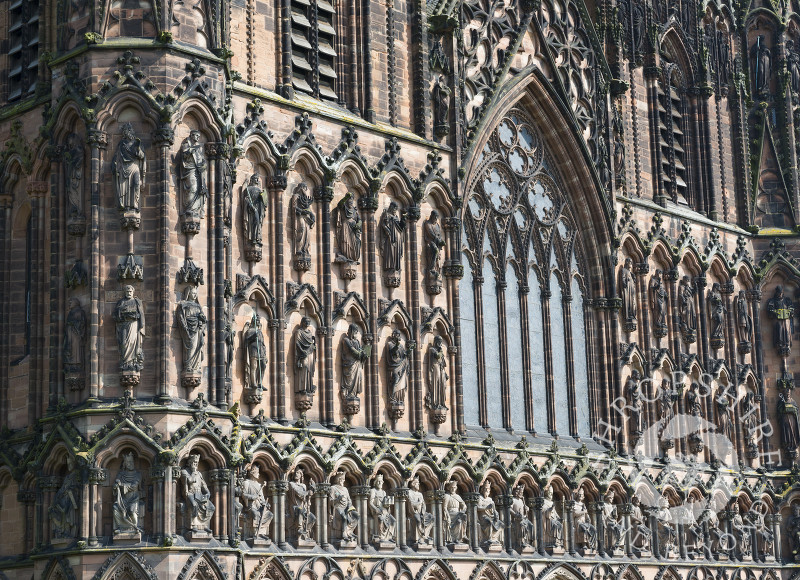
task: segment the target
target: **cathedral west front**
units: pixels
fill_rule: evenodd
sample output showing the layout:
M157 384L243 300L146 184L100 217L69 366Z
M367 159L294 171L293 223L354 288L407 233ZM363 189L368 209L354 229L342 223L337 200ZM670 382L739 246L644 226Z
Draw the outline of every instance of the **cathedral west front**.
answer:
M800 576L800 320L800 2L794 0L391 0L6 0L0 20L0 580L794 580Z

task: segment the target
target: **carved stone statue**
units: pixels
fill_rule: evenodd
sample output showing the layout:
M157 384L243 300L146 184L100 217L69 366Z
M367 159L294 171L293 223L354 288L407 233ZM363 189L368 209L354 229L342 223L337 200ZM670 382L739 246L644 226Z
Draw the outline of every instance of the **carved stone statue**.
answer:
M764 96L769 92L769 84L771 76L771 65L772 61L770 49L767 47L764 35L759 35L751 50L751 65L754 75L754 85L757 95Z
M448 134L449 130L449 116L451 95L452 91L443 75L439 76L433 87L432 93L434 112L434 133L436 138L440 138Z
M267 202L264 191L261 186L259 173L255 173L251 176L247 185L242 187L242 197L243 235L246 243L245 260L252 262L261 262L263 244L262 235L263 223L266 213Z
M329 492L330 519L334 536L340 540L340 547L355 547L357 542L354 532L358 524L360 515L353 504L348 490L345 486L346 473L339 471L333 477L334 482L331 486Z
M432 529L435 522L434 514L428 512L425 500L423 495L420 491L420 482L418 477L414 477L409 483L408 500L407 498L406 510L418 547L423 546L427 547L431 545L433 540L431 534Z
M668 331L667 321L668 301L668 294L663 281L662 274L662 270L658 269L655 274L651 279L649 285L649 297L653 320L653 327L654 335L659 338L666 336Z
M183 346L183 360L182 385L187 388L193 388L199 386L202 373L201 365L204 355L205 338L207 319L198 300L196 287L191 285L185 291L184 300L180 301L177 308L177 320Z
M703 427L704 423L702 419L702 404L699 390L700 386L698 382L692 382L690 387L686 394L686 409L693 419L692 425L688 425L688 429L691 431L688 437L692 453L699 453L703 448L702 438L700 432Z
M391 509L394 504L394 499L383 489L384 485L383 475L379 473L374 479L373 486L369 491L368 500L368 509L372 524L372 541L382 547L386 544L390 544L394 545L396 528L397 521Z
M627 380L625 386L625 391L629 400L628 409L630 414L629 418L631 434L634 441L637 441L643 432L643 407L641 387L640 388L641 375L637 369L633 369L630 376Z
M406 345L399 330L395 329L392 333L387 342L386 362L388 374L390 411L394 420L402 416L408 382L409 367L408 350Z
M717 350L721 349L724 345L724 330L725 314L726 310L723 301L719 282L714 282L707 296L710 344L712 349Z
M310 269L311 259L309 248L310 242L310 233L315 224L315 216L311 208L313 200L305 183L300 183L295 187L290 204L290 215L292 219L294 264L295 269L299 271L306 271Z
M210 498L211 494L201 473L198 469L200 458L200 454L190 454L186 466L180 473L183 480L183 495L186 502L184 508L188 517L187 526L189 530L189 540L193 537L202 538L209 538L211 533L211 520L216 509Z
M620 312L625 332L631 332L636 330L637 312L637 298L636 281L632 269L633 267L631 258L627 258L619 273L619 294L622 300L622 308Z
M716 413L717 427L718 433L724 436L730 441L735 443L735 437L733 429L733 406L730 401L732 397L727 386L721 384L718 387L714 400Z
M749 307L744 290L741 290L735 300L736 331L739 344L739 352L744 354L750 352L751 346L753 322L749 311Z
M444 531L448 544L461 545L468 543L467 532L467 523L466 504L457 492L457 483L454 479L445 483L445 493L442 510L444 521Z
M446 355L441 336L435 336L433 343L429 346L427 354L427 383L428 389L425 398L425 405L432 413L432 420L435 425L439 425L445 422L447 409L447 390L448 380Z
M800 503L794 503L791 507L791 515L788 519L787 524L787 530L789 534L790 545L794 561L798 561L800 557Z
M362 222L354 201L354 194L348 192L332 212L332 221L337 247L335 262L342 264L342 274L345 279L355 279L356 273L355 265L360 264L362 235Z
M243 332L243 341L245 353L245 388L250 391L247 397L247 403L257 403L261 401L263 386L263 380L265 376L267 367L267 350L264 335L262 331L260 316L254 312L250 322L246 323Z
M232 379L232 365L234 356L235 344L235 331L231 320L226 317L226 319L223 334L223 338L225 346L225 376L226 380Z
M792 92L793 102L797 101L798 96L800 96L800 56L793 40L787 38L786 43L786 50L787 68L789 73L790 85Z
M747 448L747 456L755 458L758 454L758 448L754 437L758 429L759 421L759 407L756 401L755 393L751 392L747 392L741 403L740 420L743 428L742 432L745 444Z
M549 485L545 490L542 506L542 510L545 546L550 549L559 550L563 550L563 539L564 535L563 522L562 518L553 499L553 489Z
M115 541L119 540L121 536L131 536L130 540L137 541L141 538L140 534L142 529L139 522L140 514L140 505L143 501L142 496L142 475L135 467L135 458L133 452L123 454L122 464L113 484L113 516Z
M112 159L111 167L120 211L126 214L131 213L131 218L140 211L140 192L145 183L146 167L145 155L141 145L141 140L136 137L131 123L125 123L122 127L122 138ZM138 227L139 222L134 220L135 227Z
M382 214L379 227L381 232L380 245L382 260L382 268L386 277L387 286L396 287L400 285L400 274L403 262L403 237L405 229L405 212L400 213L396 202L391 202L388 207Z
M481 486L481 493L477 503L477 512L482 544L487 551L499 551L502 540L505 525L499 513L491 496L491 483L487 480Z
M646 516L643 513L638 496L633 496L632 501L630 519L630 523L632 532L631 539L631 543L634 549L641 557L649 554L650 550L652 535L652 531L648 525Z
M793 322L795 307L791 299L784 295L784 290L782 285L776 286L773 298L767 302L767 309L769 316L775 320L774 325L773 337L774 345L779 355L786 358L791 353L793 329Z
M513 497L510 507L510 525L511 541L518 554L532 552L536 534L534 524L529 517L530 509L525 500L525 489L524 485L517 485L513 491Z
M740 512L740 508L738 502L734 502L731 507L733 514L731 518L731 531L736 539L736 545L740 558L744 560L752 559L751 538L752 525L745 522Z
M51 533L54 540L67 540L76 537L78 529L78 508L81 503L80 491L81 483L79 477L79 473L75 468L74 461L70 456L67 460L68 471L59 489L56 493L48 510L48 515L50 522Z
M353 415L357 413L360 407L360 401L359 396L363 389L363 369L364 363L369 357L370 351L369 347L362 348L360 340L361 331L357 325L350 323L347 334L343 336L340 348L342 369L341 394L344 407L344 414Z
M666 379L664 379L660 388L658 401L659 413L660 431L663 432L667 427L674 416L674 394L670 382Z
M614 492L610 490L606 493L602 506L601 515L603 520L604 536L604 546L608 555L622 555L622 544L624 537L625 525L622 516L614 502Z
M662 557L667 558L674 552L677 535L676 529L673 520L668 499L663 495L658 502L658 508L656 515L658 534L658 539Z
M87 327L87 317L79 302L76 298L69 298L69 311L66 318L63 352L65 371L70 372L80 372L83 368L85 360L85 343Z
M193 129L182 144L179 156L178 166L181 185L183 208L182 214L187 221L194 222L204 217L206 200L209 194L207 184L207 161L204 149L204 144L200 142L201 135L199 131Z
M680 328L685 342L692 344L696 340L697 318L694 296L694 290L692 287L691 282L688 276L684 276L680 282L678 291Z
M71 133L67 138L64 150L64 172L65 186L67 197L69 204L69 216L70 220L85 220L83 209L83 185L84 163L85 156L83 139L75 133Z
M248 538L252 538L255 544L268 542L269 528L274 516L268 501L264 495L264 488L267 482L259 483L260 469L258 465L253 464L248 471L248 477L242 482L241 496L243 503L243 513L250 526Z
M800 411L797 405L793 399L789 389L784 389L779 394L779 398L778 407L781 425L781 437L784 448L793 460L797 455L797 449L800 444Z
M436 295L441 293L442 287L441 262L443 250L445 246L445 241L439 221L439 215L436 210L432 210L429 218L424 222L423 229L423 235L425 247L426 277L426 288L429 294Z
M597 548L597 532L596 527L592 524L587 507L584 502L585 494L582 488L578 488L577 497L574 502L573 511L573 522L575 526L577 543L583 547L584 553L589 552L595 552Z
M142 369L144 364L143 349L143 342L145 334L145 316L141 300L134 297L134 288L130 284L124 287L125 296L118 301L113 312L113 318L116 323L116 334L120 357L119 368L122 373L121 382L126 386L132 386L139 383L139 373Z
M297 467L288 486L287 497L290 510L289 514L292 528L298 540L298 546L303 547L313 546L312 530L316 522L316 516L313 512L312 505L312 498L315 486L312 481L308 487L304 482L304 470Z
M295 332L295 385L296 405L299 411L305 411L311 408L316 387L314 383L314 377L316 366L316 337L309 317L303 316L300 325Z

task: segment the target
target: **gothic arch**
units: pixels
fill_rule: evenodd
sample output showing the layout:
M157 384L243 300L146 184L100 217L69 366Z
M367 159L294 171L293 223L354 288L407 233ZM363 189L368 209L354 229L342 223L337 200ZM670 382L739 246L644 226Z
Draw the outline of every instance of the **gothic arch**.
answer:
M94 576L92 580L158 580L158 577L146 561L136 552L120 552L108 558Z
M223 569L223 564L213 553L203 550L196 550L193 555L189 558L178 576L178 580L226 580L229 576Z
M493 560L486 560L476 565L468 580L505 580L504 574L499 566Z
M428 561L420 570L416 575L415 580L458 580L456 573L446 560L437 559Z
M257 564L248 577L248 580L293 580L291 573L286 564L279 556L268 556L260 559Z
M588 580L587 578L580 569L570 564L565 564L553 563L542 571L538 576L536 580Z
M75 574L66 557L60 556L51 558L42 575L42 580L76 580Z

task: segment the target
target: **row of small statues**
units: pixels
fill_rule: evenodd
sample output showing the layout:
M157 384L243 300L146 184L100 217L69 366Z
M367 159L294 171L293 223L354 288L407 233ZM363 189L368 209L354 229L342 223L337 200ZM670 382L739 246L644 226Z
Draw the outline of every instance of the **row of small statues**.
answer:
M666 496L658 497L656 507L643 507L637 495L628 503L615 503L615 493L609 489L602 501L588 506L582 487L567 501L555 501L552 485L545 488L542 497L527 498L525 485L514 486L511 496L493 496L493 486L487 479L466 503L459 493L457 480L446 481L443 491L423 494L419 477L413 477L406 487L387 493L383 473L376 474L370 486L348 487L346 472L337 470L324 485L307 478L302 467L296 468L281 487L285 500L272 496L274 503L286 509L274 512L257 464L252 464L244 476L236 480L233 506L236 537L257 546L271 544L271 527L284 540L287 529L298 547L309 548L330 542L340 549L356 548L365 541L382 550L408 545L420 551L428 551L440 545L458 553L479 547L488 553L511 549L522 555L536 552L558 555L568 551L590 557L601 551L612 557L630 556L663 558L688 557L771 561L775 559L775 538L782 517L759 501L744 514L734 499L723 512L723 523L714 510L700 504L693 495L684 505L672 507ZM132 452L125 452L113 486L114 542L141 542L145 489ZM212 538L212 518L216 510L203 474L199 469L201 455L191 454L180 472L183 532L192 541ZM76 537L80 484L74 469L66 476L49 509L53 539ZM794 555L800 550L800 504L794 504L786 526ZM429 509L429 504L441 511L439 520ZM433 531L437 521L442 522L438 535ZM326 526L318 527L319 518L325 517Z

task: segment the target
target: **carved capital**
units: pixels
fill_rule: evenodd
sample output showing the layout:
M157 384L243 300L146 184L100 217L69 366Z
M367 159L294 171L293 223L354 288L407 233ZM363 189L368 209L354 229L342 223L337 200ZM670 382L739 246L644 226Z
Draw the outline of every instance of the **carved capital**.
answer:
M101 149L106 149L108 142L108 135L104 132L100 130L96 129L89 129L86 136L87 143L91 146L95 146Z
M461 225L461 221L459 217L445 217L442 221L444 229L447 231L451 231L460 229Z
M45 181L37 181L29 180L26 186L26 190L29 196L35 198L44 197L49 191L49 182Z
M317 187L314 193L315 200L329 203L333 200L334 194L334 190L333 186L329 185Z
M415 222L419 220L421 216L421 212L419 206L409 206L407 209L407 217L410 221Z
M280 173L269 177L268 186L271 191L284 191L287 187L288 184L286 174Z
M174 143L175 136L174 135L174 131L171 126L165 124L158 127L153 136L154 143L163 147L171 147Z

